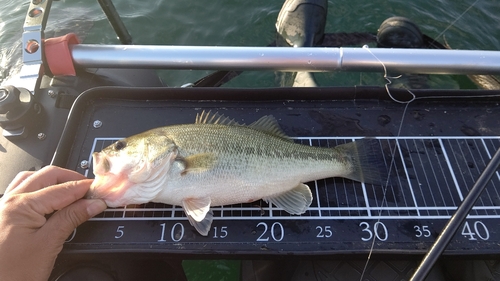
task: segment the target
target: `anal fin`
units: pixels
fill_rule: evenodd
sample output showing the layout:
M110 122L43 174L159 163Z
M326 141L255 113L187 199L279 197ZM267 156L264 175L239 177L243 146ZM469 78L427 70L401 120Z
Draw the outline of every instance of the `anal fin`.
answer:
M304 213L310 205L312 201L312 194L309 187L305 184L301 183L291 190L274 196L263 198L266 202L271 203L286 211L291 214L298 215Z

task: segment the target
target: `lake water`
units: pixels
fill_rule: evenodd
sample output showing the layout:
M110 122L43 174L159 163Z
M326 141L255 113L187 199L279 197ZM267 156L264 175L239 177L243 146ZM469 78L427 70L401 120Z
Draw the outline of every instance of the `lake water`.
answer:
M169 45L246 46L264 46L275 40L275 22L284 0L214 0L210 1L192 0L157 0L149 1L115 0L114 3L133 39L134 44ZM411 19L418 24L423 33L443 42L443 37L454 49L500 50L500 6L496 0L453 0L417 1L395 0L388 1L330 0L325 32L376 32L382 21L391 16L403 16ZM47 29L47 37L58 35L72 31L84 39L84 43L101 44L120 44L96 1L80 0L66 0L53 2ZM0 16L0 83L18 70L22 29L29 2L25 1L4 0ZM320 85L383 85L382 75L378 73L319 73L315 74ZM275 74L271 72L246 72L225 85L237 87L266 87L275 86ZM167 85L176 86L195 81L211 71L166 71L158 72ZM433 75L430 79L431 86L441 88L460 88L460 77Z

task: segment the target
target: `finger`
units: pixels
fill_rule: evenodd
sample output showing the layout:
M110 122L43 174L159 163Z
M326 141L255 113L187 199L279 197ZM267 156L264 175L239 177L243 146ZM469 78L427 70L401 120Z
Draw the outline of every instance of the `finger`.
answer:
M31 192L42 189L46 187L69 181L73 181L85 179L86 177L74 171L55 166L46 166L25 179L20 185L13 190L16 193L26 193Z
M55 211L60 210L83 197L89 189L92 182L91 178L86 180L72 181L50 186L46 188L27 194L26 195L27 204L37 213L43 215L52 213Z
M33 171L25 171L18 173L16 176L8 186L5 191L5 194L13 191L17 187L25 180L35 172Z
M64 208L53 214L42 228L41 231L44 231L60 243L64 242L75 228L92 217L104 211L107 207L104 201L100 199L82 199Z

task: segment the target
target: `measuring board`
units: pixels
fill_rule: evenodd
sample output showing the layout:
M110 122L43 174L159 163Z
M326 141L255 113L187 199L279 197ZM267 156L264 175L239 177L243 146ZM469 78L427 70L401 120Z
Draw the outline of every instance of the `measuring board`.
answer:
M310 255L368 253L373 249L374 253L422 254L428 250L495 152L500 146L500 137L494 135L484 136L468 133L482 131L499 132L500 113L489 104L421 103L410 109L399 137L381 135L395 133L399 125L395 122L388 123L384 120L402 120L403 108L397 108L390 102L376 101L278 100L241 101L227 100L191 100L185 96L197 90L174 90L170 95L161 89L162 97L155 99L151 89L141 93L141 98L126 96L122 89L107 98L110 88L96 91L90 100L80 99L80 107L74 107L67 125L54 162L92 177L92 165L82 168L80 163L84 160L91 164L91 155L123 137L161 126L192 123L197 113L206 110L217 111L242 123L250 123L265 115L273 115L285 132L298 142L306 145L331 147L358 139L368 135L378 139L391 175L385 186L366 184L340 178L330 178L307 183L313 194L313 203L303 215L291 215L275 206L270 206L262 200L250 203L212 207L214 219L208 236L201 236L190 224L181 207L155 203L108 209L75 230L65 245L65 251L124 251L163 252L187 254L287 254ZM446 250L446 254L500 254L500 174L496 173ZM179 91L184 94L183 100L172 98ZM96 128L92 125L95 120L102 122L102 127ZM236 91L231 89L216 89L220 92Z
M402 242L401 235L410 241L429 242L436 238L444 223L453 213L500 144L500 137L476 137L472 138L454 137L379 137L381 148L393 155L393 162L389 162L391 176L386 187L340 179L325 179L309 183L314 197L312 204L305 214L298 216L289 214L274 206L261 202L214 207L214 222L208 237L198 236L187 220L181 207L152 203L108 210L90 221L95 222L113 222L112 235L103 242L117 242L134 232L134 243L139 238L144 242L164 242L219 243L226 239L233 243L280 243L303 242L303 233L308 232L309 243L318 242L322 244L333 241L354 243L353 238L365 243L374 239L380 243ZM471 212L466 223L462 226L460 235L456 238L472 241L498 241L497 227L500 220L500 175L498 171ZM331 147L355 140L357 138L300 137L295 140L302 144ZM95 138L91 152L99 151L121 138ZM156 225L157 229L144 238L141 233L146 226ZM126 227L128 222L148 221L138 229ZM366 243L367 250L371 243Z

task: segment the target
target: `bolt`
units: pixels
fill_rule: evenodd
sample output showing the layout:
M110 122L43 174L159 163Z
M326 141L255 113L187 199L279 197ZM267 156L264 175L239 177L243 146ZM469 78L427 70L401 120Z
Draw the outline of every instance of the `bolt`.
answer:
M8 91L4 89L0 89L0 102L6 99L8 95Z
M102 125L102 121L98 120L95 120L93 123L93 127L96 128L96 129L101 127Z
M53 90L48 90L48 94L51 98L55 98L57 95L55 91Z
M194 84L192 83L188 83L184 84L180 87L183 88L187 88L194 87Z
M87 169L89 166L89 162L86 160L82 160L80 163L80 167L83 169Z
M41 132L40 134L39 132L37 136L39 140L44 140L46 138L46 134Z

